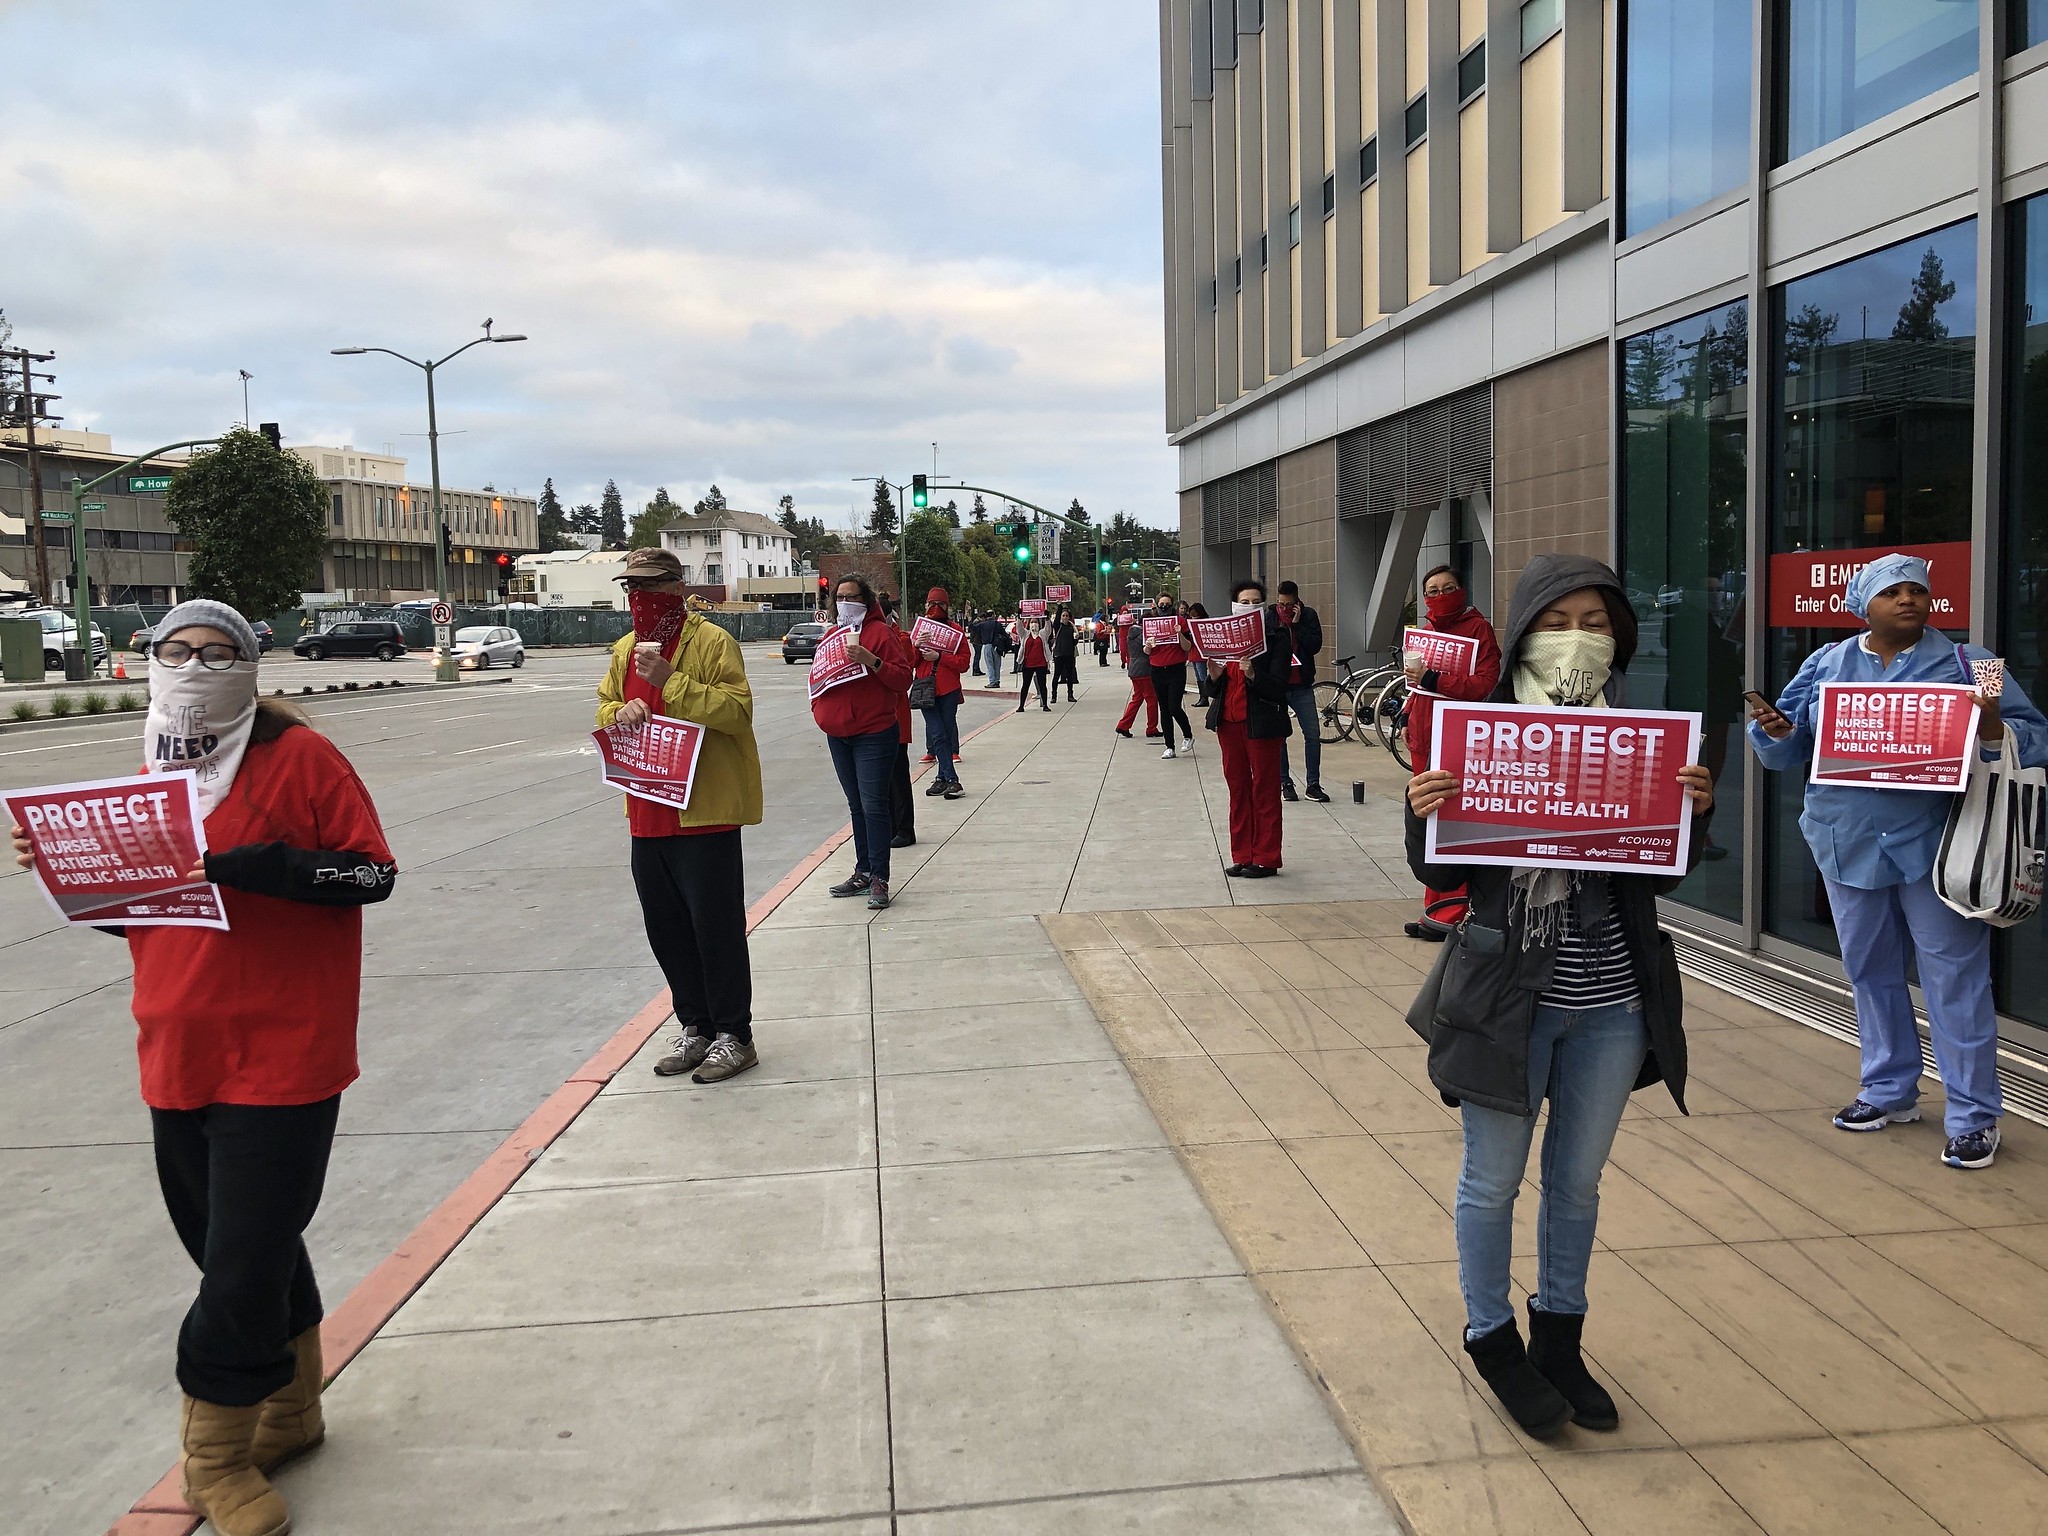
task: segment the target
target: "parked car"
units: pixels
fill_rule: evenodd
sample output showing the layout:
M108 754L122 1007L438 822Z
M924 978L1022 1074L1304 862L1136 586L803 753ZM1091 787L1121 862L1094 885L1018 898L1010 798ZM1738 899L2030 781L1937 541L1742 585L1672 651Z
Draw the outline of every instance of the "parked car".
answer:
M38 620L43 631L44 671L61 671L64 665L63 650L77 644L75 620L72 615L48 608L20 610L8 617ZM105 661L108 653L108 643L101 627L94 623L91 628L92 663L95 668Z
M515 668L522 667L524 662L523 640L517 631L506 627L472 626L455 631L451 653L460 669L482 670L494 665L509 665Z
M388 661L408 653L398 624L391 621L356 621L336 624L327 629L303 635L294 643L293 652L309 660L319 661L331 656L371 656L380 661Z
M787 633L782 642L782 657L787 665L793 665L800 661L808 663L815 654L818 643L828 631L828 626L820 623L810 622L795 625Z

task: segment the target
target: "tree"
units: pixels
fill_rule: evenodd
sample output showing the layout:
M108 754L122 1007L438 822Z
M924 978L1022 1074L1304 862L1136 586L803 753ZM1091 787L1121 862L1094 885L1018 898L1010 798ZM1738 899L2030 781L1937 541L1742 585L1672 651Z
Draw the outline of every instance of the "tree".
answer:
M978 493L974 499L970 511L970 520L976 524L985 524L988 520L987 510L983 497Z
M950 499L941 510L949 526L956 529L961 527L961 521L960 514L956 500Z
M933 587L943 587L957 599L961 585L959 551L952 541L950 526L934 508L912 515L905 529L904 538L908 564L908 594L914 607L921 607L923 595Z
M573 533L594 535L600 533L600 512L595 504L584 503L578 505L569 511L566 518L568 530Z
M681 513L680 505L673 501L665 487L657 487L654 497L634 520L626 548L633 549L661 547L661 531Z
M550 551L574 547L574 542L568 536L569 522L549 476L544 482L544 487L538 502L538 542L542 551Z
M1839 326L1839 315L1825 314L1814 303L1809 303L1786 321L1786 342L1793 361L1802 372L1811 362L1799 354L1815 353L1828 344Z
M870 534L878 538L893 538L897 529L897 515L894 501L887 482L877 479L875 483L873 503L867 526Z
M173 475L164 510L171 527L193 545L188 578L190 594L226 603L253 621L299 606L307 585L317 583L327 544L328 488L308 463L273 447L263 435L237 426L226 433L215 448L196 455Z
M1927 341L1944 339L1950 334L1948 326L1938 317L1938 308L1955 297L1957 284L1946 278L1944 264L1935 249L1931 247L1923 253L1919 270L1911 286L1909 299L1901 306L1891 334L1893 339Z
M608 479L602 495L598 530L601 548L608 550L618 550L625 546L626 526L622 497L614 480Z
M724 495L716 483L713 483L704 496L697 501L693 508L693 515L700 517L727 510L728 504Z
M795 509L793 496L786 493L778 501L779 512L778 520L784 528L793 535L798 534L800 525Z
M1070 505L1066 512L1067 517L1077 522L1086 523L1091 521L1088 512L1077 497L1070 500Z
M963 547L960 552L962 591L954 592L955 598L983 611L994 609L1002 598L1002 587L999 568L994 556L986 549Z

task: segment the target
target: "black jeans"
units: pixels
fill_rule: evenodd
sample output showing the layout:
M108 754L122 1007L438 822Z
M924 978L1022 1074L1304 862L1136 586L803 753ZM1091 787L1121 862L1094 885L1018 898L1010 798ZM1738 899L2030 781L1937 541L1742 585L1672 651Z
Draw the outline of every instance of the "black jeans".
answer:
M1052 679L1052 688L1055 697L1062 684L1068 688L1070 702L1074 702L1074 690L1078 682L1075 656L1069 655L1055 660Z
M676 1019L686 1034L730 1033L743 1043L753 1042L751 1018L752 985L746 926L742 833L736 830L687 836L632 838L631 867L650 947L670 989Z
M895 837L915 838L915 801L913 797L907 744L898 743L891 772L890 788L892 832Z
M1039 701L1042 707L1049 707L1047 699L1047 669L1042 667L1022 669L1022 680L1020 688L1018 712L1023 710L1035 679Z
M213 1404L242 1408L259 1403L291 1382L297 1367L290 1341L321 1322L324 1309L302 1235L319 1206L341 1102L338 1095L315 1103L289 1106L213 1105L197 1110L151 1110L156 1169L165 1204L178 1238L201 1272L200 1288L180 1327L176 1376L186 1395Z
M1175 744L1174 727L1178 722L1183 740L1192 742L1193 734L1183 703L1186 687L1187 668L1185 663L1165 665L1154 664L1152 670L1153 684L1158 700L1162 729L1168 748Z

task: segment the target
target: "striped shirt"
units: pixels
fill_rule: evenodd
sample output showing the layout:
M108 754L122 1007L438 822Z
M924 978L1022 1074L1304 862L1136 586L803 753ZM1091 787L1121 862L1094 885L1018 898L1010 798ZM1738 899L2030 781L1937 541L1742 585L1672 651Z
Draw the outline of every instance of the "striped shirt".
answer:
M1575 901L1568 899L1563 908L1551 986L1538 998L1538 1004L1576 1010L1583 1010L1637 1000L1639 991L1615 910L1612 885L1603 883L1608 905L1609 930L1604 954L1594 950L1578 925Z

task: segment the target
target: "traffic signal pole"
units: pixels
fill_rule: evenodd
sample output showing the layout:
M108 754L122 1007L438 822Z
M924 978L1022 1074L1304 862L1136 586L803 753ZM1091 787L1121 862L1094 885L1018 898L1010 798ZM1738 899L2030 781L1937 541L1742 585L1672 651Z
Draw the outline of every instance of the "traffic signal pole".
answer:
M90 622L90 583L86 563L85 520L83 498L112 480L176 449L213 445L220 440L215 438L188 440L167 444L115 467L88 482L75 484L72 491L73 597L77 640L84 653L87 675L91 674L94 664Z
M1009 503L1030 509L1041 517L1055 521L1069 528L1089 532L1093 536L1096 570L1099 608L1103 595L1100 589L1101 561L1101 528L1099 524L1087 523L1050 510L1005 491L949 480L941 487L950 491L965 490L998 497ZM1039 580L1042 596L1043 584L1043 570L1042 549L1038 549Z

